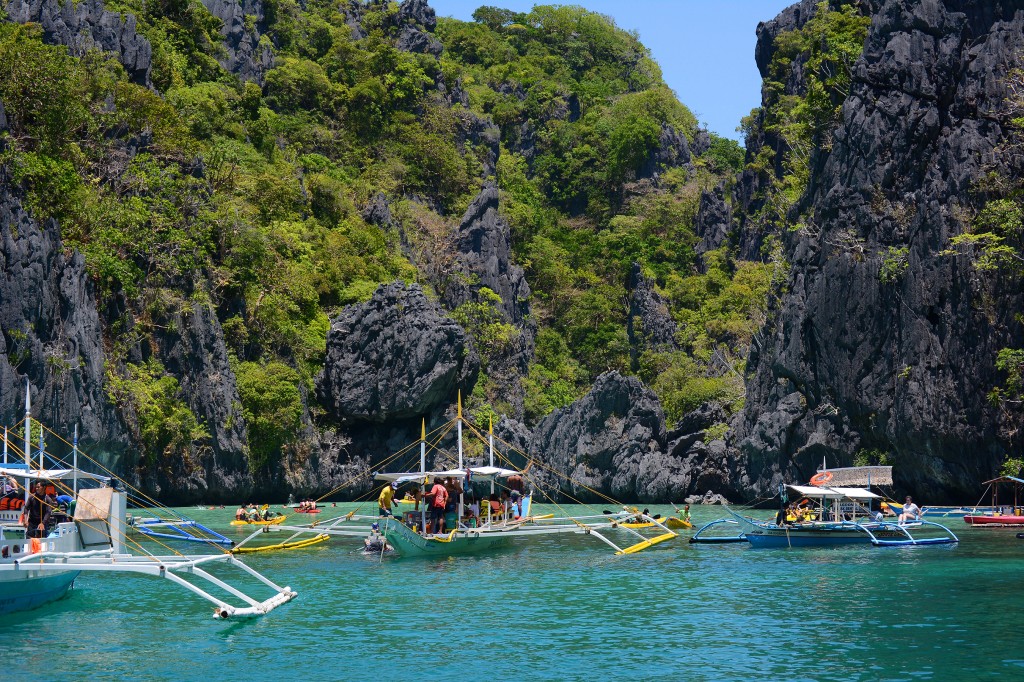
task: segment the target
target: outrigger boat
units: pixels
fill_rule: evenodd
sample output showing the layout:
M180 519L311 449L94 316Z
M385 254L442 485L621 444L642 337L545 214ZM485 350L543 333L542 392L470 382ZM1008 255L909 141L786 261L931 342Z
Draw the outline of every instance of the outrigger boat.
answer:
M985 512L980 509L972 510L963 516L965 523L975 527L1019 527L1024 526L1024 512L1019 501L1021 489L1024 484L1024 479L1012 476L1002 476L984 483L987 487L986 492L991 489L992 499L992 504ZM1009 485L1013 491L1013 505L1000 506L998 496L999 490L1002 485Z
M27 503L29 483L36 481L53 484L56 489L73 499L73 516L60 520L42 537L32 537L22 523L13 524L5 517L0 522L0 615L30 609L64 597L79 574L93 572L132 573L167 579L213 604L215 618L260 616L293 599L297 594L289 587L279 586L226 551L210 555L152 554L127 537L127 494L108 486L78 490L78 481L89 479L109 484L110 478L88 474L79 470L77 466L47 469L42 464L46 453L40 448L40 466L34 468L30 451L30 436L32 428L30 399L26 394L24 466L14 466L7 458L9 442L4 431L4 465L0 471L24 484ZM226 565L239 569L248 580L260 583L273 594L261 601L210 571L217 565ZM134 544L137 554L126 551L128 544Z
M872 502L884 499L869 489L847 485L827 485L837 479L849 484L862 479L866 485L891 483L891 467L856 467L820 472L810 480L816 485L796 485L780 486L780 499L784 505L790 499L801 500L800 506L781 509L774 522L757 519L740 514L727 507L727 511L742 532L742 537L754 547L823 547L847 545L898 546L945 545L958 543L956 535L947 528L934 522L916 521L903 524L885 520L881 513L871 509ZM700 538L703 528L694 536ZM738 535L729 541L739 541Z
M295 544L304 533L365 538L373 532L371 523L379 523L379 532L400 557L444 557L468 554L511 546L526 538L569 533L594 537L610 546L618 554L632 554L677 537L662 521L640 513L641 526L660 533L652 537L645 536L639 529L628 527L627 522L637 520L637 512L628 508L610 514L596 513L592 515L556 517L552 514L532 515L534 491L522 495L516 513L491 514L489 506L471 521L463 514L466 508L464 496L459 494L451 528L443 533L436 533L428 522L425 501L418 510L405 511L401 517L350 514L310 526L279 525L266 528L268 532L291 532L291 537L280 545ZM527 471L496 466L493 427L487 439L489 462L487 466L463 466L463 420L460 398L456 419L440 428L439 441L454 425L457 429L458 466L452 469L431 471L426 468L427 435L424 423L421 430L419 470L410 472L377 472L373 479L384 484L413 484L419 488L421 501L425 498L425 483L436 478L451 478L473 485L488 484L493 495L496 485L507 484L514 475L524 479ZM626 533L633 541L623 546L610 539L611 531ZM250 551L254 549L240 544L235 551ZM475 434L482 439L481 434L469 424Z

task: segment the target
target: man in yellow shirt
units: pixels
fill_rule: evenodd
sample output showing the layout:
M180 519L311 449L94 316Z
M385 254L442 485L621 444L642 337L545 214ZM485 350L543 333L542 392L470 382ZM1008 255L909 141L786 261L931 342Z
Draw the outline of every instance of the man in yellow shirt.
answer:
M392 516L391 507L399 505L394 499L395 490L397 489L397 482L393 482L385 486L381 492L378 499L379 505L379 516Z

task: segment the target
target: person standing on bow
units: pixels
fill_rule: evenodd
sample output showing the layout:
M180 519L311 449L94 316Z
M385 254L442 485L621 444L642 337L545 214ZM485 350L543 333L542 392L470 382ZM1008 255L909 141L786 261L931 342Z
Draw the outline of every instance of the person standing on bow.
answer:
M46 493L44 484L40 481L36 481L32 486L30 495L23 511L27 536L31 538L42 538L47 536L47 528L52 512L56 506L56 501Z

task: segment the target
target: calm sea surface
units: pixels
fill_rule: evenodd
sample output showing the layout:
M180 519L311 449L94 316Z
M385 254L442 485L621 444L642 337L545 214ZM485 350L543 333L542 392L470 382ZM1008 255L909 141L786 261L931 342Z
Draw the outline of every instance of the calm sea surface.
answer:
M359 554L360 540L337 538L310 549L245 556L245 562L300 593L297 599L259 620L214 621L209 604L167 581L139 576L83 574L66 599L31 612L0 617L6 680L391 680L686 680L1024 680L1024 625L1017 622L1024 604L1024 542L1011 530L971 530L959 518L943 521L961 537L960 546L905 549L860 548L756 550L745 545L697 546L680 539L634 555L617 557L597 539L573 536L530 540L517 548L448 560L380 560ZM240 540L248 531L227 525L233 510L188 510L182 512ZM693 507L697 525L723 515L718 507ZM341 505L320 515L327 518L352 506Z

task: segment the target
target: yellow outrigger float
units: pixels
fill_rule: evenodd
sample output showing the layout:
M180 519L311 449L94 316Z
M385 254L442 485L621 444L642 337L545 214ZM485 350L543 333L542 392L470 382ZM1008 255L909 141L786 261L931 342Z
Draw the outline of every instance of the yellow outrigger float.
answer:
M385 485L414 485L421 501L417 509L403 511L399 517L359 514L352 512L338 518L321 520L308 525L280 524L263 528L267 533L286 532L292 535L282 543L258 548L246 547L248 539L232 551L239 552L300 548L304 535L368 538L379 532L400 557L443 557L470 554L513 545L531 538L556 534L574 534L594 537L611 547L617 555L633 554L678 537L668 525L669 519L659 519L623 506L619 512L584 515L531 514L534 491L525 492L514 502L512 512L502 507L491 513L490 505L469 517L464 513L468 508L462 488L472 485L488 484L492 499L497 485L514 491L513 480L523 481L527 471L495 466L494 434L490 427L487 442L490 463L486 466L463 466L463 419L460 396L456 419L443 426L438 441L454 426L457 430L458 466L450 469L430 471L426 469L427 438L425 424L421 427L419 471L409 472L377 472L373 478ZM426 511L427 483L438 479L456 479L460 484L450 528L441 533L434 532ZM483 441L478 430L468 426ZM640 531L657 532L653 537ZM628 542L618 540L623 534Z

